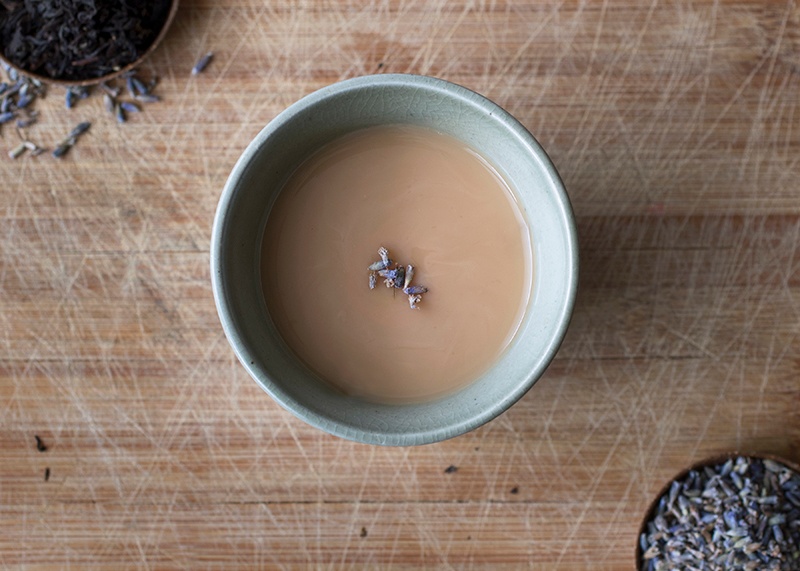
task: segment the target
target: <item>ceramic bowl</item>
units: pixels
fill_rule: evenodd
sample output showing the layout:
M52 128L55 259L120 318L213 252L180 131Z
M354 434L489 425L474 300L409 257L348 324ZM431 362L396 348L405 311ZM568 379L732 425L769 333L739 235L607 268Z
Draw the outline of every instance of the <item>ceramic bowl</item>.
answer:
M322 88L291 105L264 128L247 147L232 170L222 193L214 221L211 248L211 271L215 301L224 331L242 365L275 401L307 423L338 436L362 442L386 445L415 445L444 440L471 431L504 412L533 386L551 362L567 330L577 289L578 249L572 211L565 188L552 162L533 136L513 117L491 101L463 87L439 79L412 75L376 75L356 78ZM409 404L377 404L342 395L317 378L287 349L270 318L262 294L259 272L260 247L268 211L286 179L303 160L326 143L355 130L385 124L410 124L428 127L461 140L488 160L510 184L528 225L533 247L533 280L531 299L518 333L503 354L486 373L462 390L428 402Z
M37 74L20 67L0 53L0 62L16 70L17 72L46 83L68 87L89 86L94 85L111 80L139 66L157 47L166 35L178 11L179 0L171 0L170 8L163 26L148 48L134 61L118 70L103 76L81 80L65 80L55 79L48 76Z

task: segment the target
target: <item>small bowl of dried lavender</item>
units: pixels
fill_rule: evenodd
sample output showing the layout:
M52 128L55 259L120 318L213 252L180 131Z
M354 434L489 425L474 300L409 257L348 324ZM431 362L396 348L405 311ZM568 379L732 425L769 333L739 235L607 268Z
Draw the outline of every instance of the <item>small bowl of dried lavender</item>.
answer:
M177 11L178 0L0 0L0 61L37 80L69 86L90 85L109 80L134 68L155 49L166 33Z
M641 571L691 570L714 571L800 571L800 468L790 462L772 457L734 453L702 461L685 470L664 487L648 511L641 526L636 553L637 568Z

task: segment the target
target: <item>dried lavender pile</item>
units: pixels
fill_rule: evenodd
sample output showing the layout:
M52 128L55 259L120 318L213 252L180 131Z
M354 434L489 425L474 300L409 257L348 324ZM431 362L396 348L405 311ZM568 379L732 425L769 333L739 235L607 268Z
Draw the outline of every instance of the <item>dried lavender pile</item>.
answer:
M47 92L45 85L38 80L18 73L14 68L4 65L5 80L0 82L0 130L0 135L4 136L7 126L15 126L20 143L7 152L10 158L17 159L28 150L34 156L45 152L47 148L32 141L28 130L38 122L39 112L33 109L36 99L44 98ZM152 92L158 82L155 76L146 82L135 69L123 75L119 81L123 82L125 87L117 84L117 80L101 83L99 89L103 94L105 109L120 123L126 122L129 113L139 113L142 109L141 105L160 101L159 97ZM77 141L80 135L88 130L90 123L85 121L79 124L63 139L57 143L52 153L55 158L62 158ZM68 110L75 108L82 100L87 99L97 91L89 87L68 87L65 93L65 105Z
M389 258L389 253L386 248L382 247L377 251L381 259L373 263L368 268L369 272L369 285L370 289L375 289L377 282L379 276L384 278L384 284L389 288L401 289L408 297L409 305L411 309L417 309L419 304L422 300L422 295L429 290L423 286L410 285L415 272L413 265L404 266L395 262Z
M649 571L671 570L714 571L800 571L800 475L779 463L754 458L738 457L721 464L690 472L683 480L673 482L669 492L660 498L653 517L640 537L640 545L643 555L641 569Z

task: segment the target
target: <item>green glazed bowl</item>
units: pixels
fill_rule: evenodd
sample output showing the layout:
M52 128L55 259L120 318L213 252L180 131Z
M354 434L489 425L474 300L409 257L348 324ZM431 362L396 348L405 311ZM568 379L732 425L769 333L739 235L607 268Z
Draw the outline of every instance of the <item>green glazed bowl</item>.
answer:
M216 305L226 336L246 370L275 401L307 423L335 435L360 442L385 445L419 445L459 436L493 419L521 398L544 373L565 335L577 293L578 249L572 209L562 182L552 162L533 136L513 117L491 101L463 87L439 79L413 75L373 75L343 81L310 94L283 111L256 136L236 163L222 192L214 222L211 246L211 276ZM411 124L432 128L463 141L490 162L510 184L529 227L533 249L533 276L530 302L518 332L508 348L486 373L459 391L428 402L409 404L375 404L339 393L314 375L288 348L269 317L262 293L259 271L261 244L267 215L285 180L304 159L328 142L354 130L385 124Z

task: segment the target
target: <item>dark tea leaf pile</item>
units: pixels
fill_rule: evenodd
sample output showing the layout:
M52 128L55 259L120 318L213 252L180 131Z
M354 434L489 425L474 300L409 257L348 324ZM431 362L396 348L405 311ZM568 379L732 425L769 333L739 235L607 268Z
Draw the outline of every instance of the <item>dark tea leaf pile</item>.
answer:
M391 260L387 249L382 247L377 251L381 259L368 266L369 274L369 285L370 289L375 289L378 277L382 277L387 288L401 289L408 297L409 305L411 309L417 309L419 304L422 300L422 295L428 291L426 287L411 284L415 271L411 264L406 267Z
M674 481L666 494L661 497L653 515L640 539L640 547L642 554L641 569L647 571L687 570L720 571L800 571L800 475L778 462L739 456L717 465L691 471L683 479Z
M5 0L0 0L0 45L6 58L20 68L32 73L59 80L84 80L100 77L119 70L137 60L154 41L167 19L171 2L166 0Z

